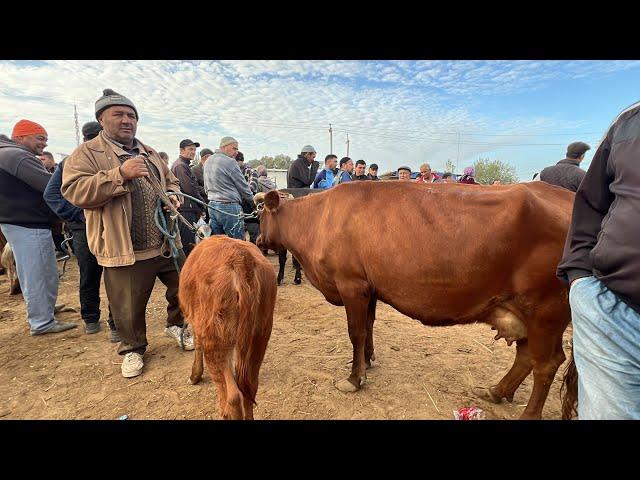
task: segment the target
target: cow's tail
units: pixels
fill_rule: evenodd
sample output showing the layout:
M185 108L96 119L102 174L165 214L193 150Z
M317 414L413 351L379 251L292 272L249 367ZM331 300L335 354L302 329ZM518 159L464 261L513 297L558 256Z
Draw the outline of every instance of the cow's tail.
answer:
M574 360L573 349L573 340L572 338L571 345L570 361L565 370L560 393L562 401L562 420L568 420L577 415L578 393L578 374Z
M238 300L238 327L236 337L236 349L235 376L238 387L244 397L250 399L255 404L257 389L254 372L259 366L255 364L254 351L256 347L256 333L260 328L260 320L257 316L258 312L258 305L261 294L260 287L257 277L257 266L255 261L248 253L240 251L234 265L233 278Z

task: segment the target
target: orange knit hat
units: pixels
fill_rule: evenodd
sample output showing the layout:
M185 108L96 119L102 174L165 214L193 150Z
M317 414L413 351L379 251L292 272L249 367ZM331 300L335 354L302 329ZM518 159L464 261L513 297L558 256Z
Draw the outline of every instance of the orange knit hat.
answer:
M41 134L48 135L46 131L42 126L37 123L24 119L23 119L15 124L12 134L12 138L20 137L24 136L35 135Z

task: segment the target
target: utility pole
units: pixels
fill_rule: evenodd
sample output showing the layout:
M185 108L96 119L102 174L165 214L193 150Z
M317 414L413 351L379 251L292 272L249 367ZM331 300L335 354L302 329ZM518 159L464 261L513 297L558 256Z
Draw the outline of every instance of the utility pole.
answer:
M330 154L333 154L332 145L332 126L330 122L329 126L330 140Z
M77 109L75 103L74 104L74 114L75 124L76 136L77 146L81 145L80 144L80 132L78 118Z
M346 136L347 138L346 142L347 148L347 152L346 156L349 157L349 146L350 142L349 138L349 134L347 132Z
M459 165L460 147L460 132L458 132L458 143L457 154L456 169L458 173L459 171Z

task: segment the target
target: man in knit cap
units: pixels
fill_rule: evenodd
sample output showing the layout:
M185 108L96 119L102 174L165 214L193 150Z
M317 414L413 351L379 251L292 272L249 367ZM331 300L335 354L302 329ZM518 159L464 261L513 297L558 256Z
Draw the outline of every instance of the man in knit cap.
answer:
M209 211L212 234L225 234L232 238L244 239L244 222L240 215L242 214L242 201L254 208L253 194L235 159L238 152L238 141L232 137L223 137L220 146L204 165L204 181L209 201Z
M121 338L117 353L124 356L121 375L128 378L139 375L143 368L143 355L147 346L145 311L157 277L168 288L165 295L168 301L166 334L187 350L193 350L193 340L187 329L184 333L184 345L181 341L181 328L184 324L178 301L178 275L164 238L154 221L158 196L150 180L159 184L163 190L180 192L178 181L156 150L135 138L139 113L131 100L112 90L106 89L95 105L96 118L103 128L96 138L80 145L65 161L61 190L64 197L75 206L83 208L86 219L88 244L98 263L104 267L105 285L117 330ZM171 201L176 208L181 205L176 196L170 196ZM183 248L178 234L175 240L177 248Z
M91 121L84 124L81 130L83 135L83 142L86 142L94 138L99 134L102 129L102 127L97 121Z
M56 218L43 200L42 195L51 176L37 156L42 154L47 144L48 134L42 126L29 120L20 120L14 127L11 140L4 135L0 135L0 228L12 248L16 262L17 272L26 305L27 315L31 336L62 332L78 325L56 321L54 316L58 287L58 273L51 229L51 225Z

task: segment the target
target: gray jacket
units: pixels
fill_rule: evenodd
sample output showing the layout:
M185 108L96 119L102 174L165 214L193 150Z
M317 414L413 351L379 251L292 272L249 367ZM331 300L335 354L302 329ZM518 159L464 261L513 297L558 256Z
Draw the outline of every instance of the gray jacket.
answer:
M579 161L575 159L565 158L553 166L547 167L540 172L539 179L545 182L568 189L574 192L576 192L586 173L586 172L579 167Z
M217 149L216 151L206 162L204 168L204 180L205 188L209 201L215 201L229 203L236 203L241 204L243 200L253 204L253 195L251 190L237 163L233 158L229 157Z

